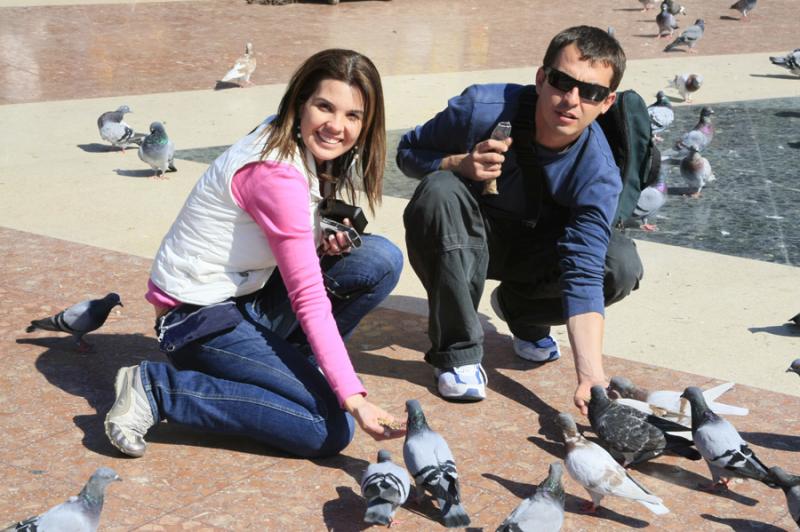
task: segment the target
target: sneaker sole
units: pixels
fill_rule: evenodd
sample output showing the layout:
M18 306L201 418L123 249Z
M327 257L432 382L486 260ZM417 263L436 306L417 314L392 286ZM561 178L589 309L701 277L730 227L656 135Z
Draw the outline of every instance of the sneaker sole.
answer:
M119 415L114 411L117 404L116 399L115 401L105 418L104 425L105 433L109 442L122 453L129 456L140 457L145 453L139 454L133 454L128 450L122 448L111 435L111 422L109 418L112 417L112 413L115 415ZM115 397L120 397L121 391L129 374L131 373L127 367L125 371L119 371L115 379ZM126 414L130 411L131 405L131 401L126 401L124 404ZM134 386L131 382L130 387Z
M556 360L560 359L561 354L557 352L551 354L547 359L541 360L527 357L515 351L515 355L519 358L529 362L536 363L545 363L552 362Z

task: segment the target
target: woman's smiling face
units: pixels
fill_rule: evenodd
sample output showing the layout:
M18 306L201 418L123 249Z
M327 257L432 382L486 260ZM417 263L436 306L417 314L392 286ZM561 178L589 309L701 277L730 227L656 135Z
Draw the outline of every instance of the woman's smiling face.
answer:
M300 120L300 131L303 143L311 152L317 165L334 159L350 150L355 144L362 130L364 114L364 96L358 88L337 80L325 79L320 82L315 91L301 107Z

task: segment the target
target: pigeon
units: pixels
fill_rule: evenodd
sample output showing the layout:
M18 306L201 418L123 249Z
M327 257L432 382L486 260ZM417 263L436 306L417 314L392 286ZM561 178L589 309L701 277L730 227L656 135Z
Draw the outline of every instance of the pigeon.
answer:
M520 503L495 531L497 532L557 532L561 529L564 519L565 494L561 479L563 471L561 462L550 463L548 477L540 483L533 494Z
M786 371L787 373L792 372L796 373L796 374L800 375L800 358L794 360Z
M641 192L635 208L630 219L626 221L626 226L631 226L638 227L647 232L653 232L658 230L657 226L653 223L649 223L649 219L665 204L667 197L668 190L663 171L660 171L658 179L655 183L645 188Z
M377 457L377 462L368 466L361 480L361 491L367 502L367 510L364 517L364 522L391 526L397 508L405 502L410 490L410 479L406 470L391 461L391 453L386 450L379 450Z
M661 4L661 9L656 17L656 21L658 28L657 38L662 38L672 36L675 29L679 27L674 15L670 13L668 4L665 2Z
M702 75L685 73L676 75L673 79L669 81L668 87L675 88L680 94L684 101L684 102L691 103L691 94L697 91L701 88L703 81Z
M165 172L173 172L177 170L174 164L174 154L175 150L173 142L169 139L162 122L153 122L150 126L150 133L142 142L139 148L138 153L141 160L151 166L155 172L154 177L158 178L162 178Z
M97 530L104 501L105 490L110 482L122 480L115 471L107 467L100 467L92 475L79 494L37 516L32 517L3 529L3 532L57 532L61 531L80 532L93 532Z
M627 405L683 425L690 426L691 422L691 409L687 400L681 398L681 392L667 390L651 391L637 386L631 381L624 377L616 376L611 378L609 388L614 394L620 397L617 401ZM749 413L749 409L716 402L717 398L733 387L734 383L728 382L703 391L703 395L710 408L717 414L745 416Z
M694 24L685 29L676 39L664 48L664 52L668 52L679 46L687 46L687 51L691 53L697 53L694 48L699 40L703 37L704 31L704 19L697 19Z
M251 86L250 78L256 68L257 61L253 51L253 45L249 41L246 45L244 54L238 58L233 66L223 77L220 81L229 83L234 82L239 83L240 86Z
M740 20L744 21L748 20L748 14L756 8L757 4L757 0L739 0L730 6L730 9L736 10L742 15Z
M796 524L800 527L800 476L789 474L779 467L775 466L770 468L770 472L778 487L782 489L785 494L790 515Z
M704 106L701 110L699 120L692 130L683 134L675 144L673 148L664 152L662 156L662 161L668 159L681 159L685 157L689 154L689 148L693 147L698 151L702 151L710 144L714 137L715 129L710 117L715 113L711 108Z
M141 144L144 135L136 133L129 125L124 122L124 114L132 112L127 105L122 105L115 111L104 112L97 120L97 124L100 136L104 140L108 142L113 146L121 149L123 154L126 147L131 144Z
M417 400L407 400L406 407L408 414L406 435L403 449L404 461L409 471L414 478L417 502L420 503L426 490L432 493L438 502L445 526L449 528L464 527L470 525L470 519L461 503L458 475L454 458L444 438L428 426L420 404Z
M650 125L654 141L659 143L662 139L658 134L668 129L674 120L674 112L670 102L663 91L658 91L655 102L646 108L650 119Z
M643 7L642 8L642 12L646 11L654 7L655 7L655 0L639 0Z
M695 198L699 197L702 189L705 185L717 179L712 171L710 164L706 158L702 157L695 146L690 146L688 155L680 162L680 171L682 176L685 180L689 189L694 191L689 194L689 196Z
M621 456L625 467L641 463L656 457L666 452L680 455L692 460L700 460L701 456L692 446L692 441L668 433L671 432L685 432L685 426L655 416L646 414L628 406L614 402L609 399L603 386L597 385L591 388L591 397L588 408L588 415L592 428L613 456Z
M687 14L686 10L684 6L678 3L673 0L663 0L662 5L666 4L668 8L668 12L673 15L678 15L680 14L685 15Z
M788 69L793 74L800 76L800 47L782 57L778 56L770 56L770 60L773 64Z
M73 305L53 316L32 321L26 329L28 333L33 332L38 329L59 332L64 332L72 334L76 341L79 352L92 350L92 346L83 340L83 336L101 327L105 322L111 310L117 305L124 306L118 294L111 292L101 299L86 300Z
M571 477L585 488L593 501L584 509L593 514L604 496L613 495L633 500L640 503L657 515L669 514L668 508L664 506L661 499L650 492L639 483L600 446L588 440L577 431L577 427L572 417L566 413L561 413L556 417L556 422L562 430L566 449L565 466Z
M775 487L773 478L767 467L759 460L731 423L715 414L708 406L700 388L688 386L681 396L690 402L692 414L692 436L697 449L706 461L712 476L712 484L706 489L716 489L721 486L727 487L728 483L732 477L747 478L758 480L771 487Z

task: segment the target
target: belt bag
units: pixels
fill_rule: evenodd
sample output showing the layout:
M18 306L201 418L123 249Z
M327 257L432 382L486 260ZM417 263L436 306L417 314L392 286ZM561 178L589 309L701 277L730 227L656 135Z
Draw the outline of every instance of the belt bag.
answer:
M200 307L194 305L182 304L158 319L155 327L160 350L166 353L170 353L180 349L190 342L234 328L244 319L235 302L230 300L219 303Z

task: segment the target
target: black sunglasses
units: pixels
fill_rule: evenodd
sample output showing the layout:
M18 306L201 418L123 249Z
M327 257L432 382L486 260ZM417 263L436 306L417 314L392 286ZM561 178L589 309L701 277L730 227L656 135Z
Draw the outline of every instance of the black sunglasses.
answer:
M560 71L546 66L544 70L547 82L553 87L563 92L569 92L577 85L579 96L583 99L589 100L595 102L601 102L609 96L611 89L607 87L600 85L579 81Z

